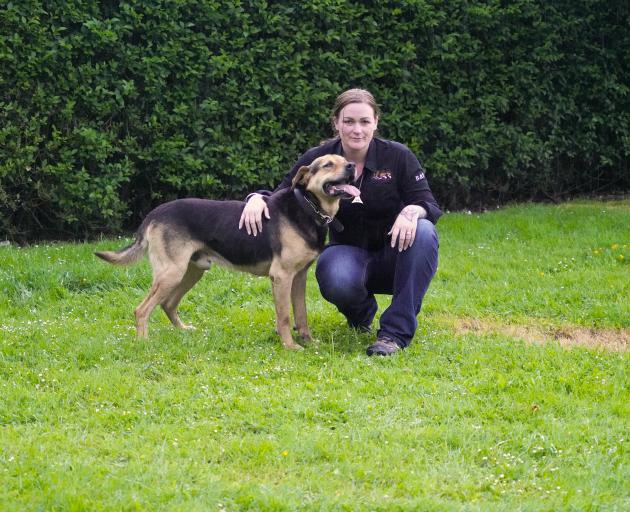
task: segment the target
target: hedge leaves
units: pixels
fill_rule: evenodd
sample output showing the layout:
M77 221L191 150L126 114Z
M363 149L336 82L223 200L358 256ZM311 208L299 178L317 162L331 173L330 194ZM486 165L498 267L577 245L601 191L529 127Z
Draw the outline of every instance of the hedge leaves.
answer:
M134 226L154 204L180 196L239 197L256 188L274 186L301 152L331 135L328 115L336 94L349 87L368 87L382 104L381 135L407 143L425 163L434 193L446 208L468 207L514 200L561 198L593 191L629 189L630 105L629 93L630 6L622 0L484 1L372 1L316 0L309 2L274 1L148 0L111 1L65 0L16 0L0 6L0 236L24 240L45 237L80 237Z

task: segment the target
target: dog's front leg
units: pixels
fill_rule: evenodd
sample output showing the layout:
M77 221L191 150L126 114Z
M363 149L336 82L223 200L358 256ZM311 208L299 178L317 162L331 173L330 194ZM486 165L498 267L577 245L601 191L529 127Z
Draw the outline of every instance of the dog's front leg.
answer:
M294 275L291 291L291 297L293 308L295 324L298 332L301 338L306 341L312 341L312 337L308 325L306 303L305 298L308 266Z
M295 343L292 338L290 316L290 300L293 275L282 268L274 268L273 264L270 272L276 312L276 325L277 331L285 348L295 350L301 350L303 347Z

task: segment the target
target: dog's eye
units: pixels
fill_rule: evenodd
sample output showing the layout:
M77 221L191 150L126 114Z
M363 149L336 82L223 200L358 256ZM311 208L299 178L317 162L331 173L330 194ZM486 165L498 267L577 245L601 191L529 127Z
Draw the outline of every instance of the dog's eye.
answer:
M326 168L329 167L333 167L334 164L331 162L328 162L322 166Z

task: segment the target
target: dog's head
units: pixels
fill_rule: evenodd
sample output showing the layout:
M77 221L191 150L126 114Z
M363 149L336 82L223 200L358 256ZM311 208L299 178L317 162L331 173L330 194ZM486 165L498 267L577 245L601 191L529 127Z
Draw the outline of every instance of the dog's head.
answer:
M355 164L348 161L340 155L329 154L317 158L308 166L302 166L297 172L292 182L292 188L301 186L316 197L322 205L338 203L339 199L360 196L360 191L350 183L354 181L355 169Z

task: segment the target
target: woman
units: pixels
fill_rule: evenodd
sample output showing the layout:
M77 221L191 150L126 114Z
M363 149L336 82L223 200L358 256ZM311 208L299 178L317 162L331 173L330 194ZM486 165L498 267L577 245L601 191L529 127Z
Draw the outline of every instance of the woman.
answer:
M316 269L316 276L323 297L336 306L346 318L350 327L369 333L377 308L374 293L392 294L391 304L381 315L375 343L366 349L368 355L390 355L408 346L414 335L423 298L437 269L438 255L438 238L434 225L442 213L433 196L420 163L414 154L403 144L375 137L380 113L372 94L365 90L352 89L342 93L336 100L331 121L337 137L305 152L277 188L290 187L292 178L301 166L308 165L319 156L330 153L339 154L356 164L355 185L362 194L351 201L343 201L336 217L344 227L343 231L330 231L330 243L319 257ZM269 191L260 191L249 196L238 229L245 228L249 234L256 236L262 229L262 215L269 216L264 197Z

